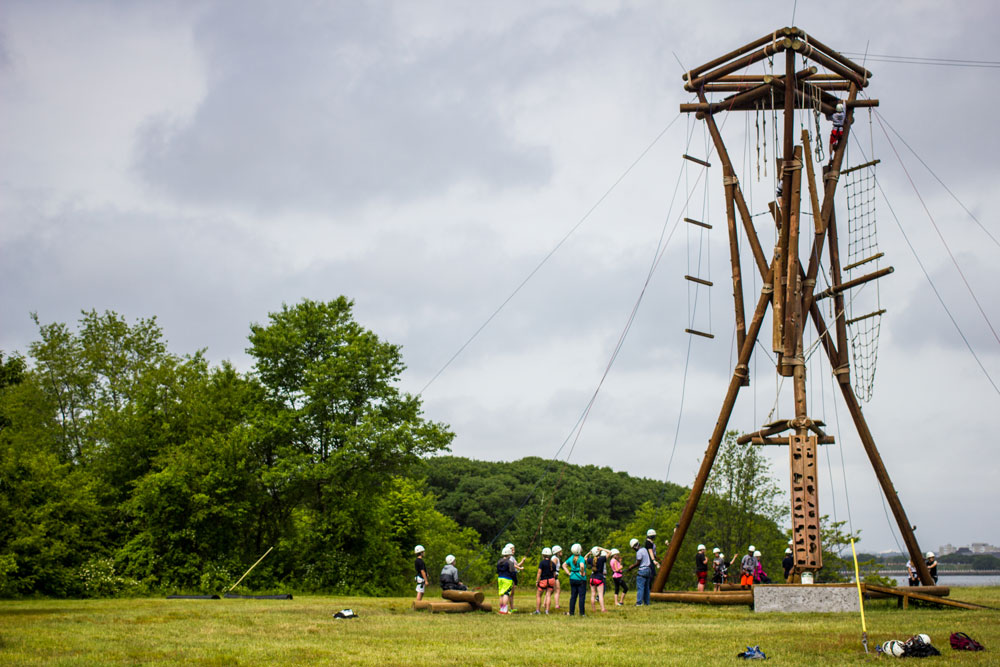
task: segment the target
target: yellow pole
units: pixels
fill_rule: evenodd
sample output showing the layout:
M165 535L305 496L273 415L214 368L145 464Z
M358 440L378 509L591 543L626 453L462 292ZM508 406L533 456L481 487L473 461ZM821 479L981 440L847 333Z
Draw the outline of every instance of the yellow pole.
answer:
M253 569L270 553L273 548L273 546L267 550L267 552L258 559L240 578L226 593L232 592Z
M851 537L851 546L854 565L856 586L858 593L863 633L862 640L865 651L868 653L867 638L867 634L862 589L860 579L858 561L854 541Z

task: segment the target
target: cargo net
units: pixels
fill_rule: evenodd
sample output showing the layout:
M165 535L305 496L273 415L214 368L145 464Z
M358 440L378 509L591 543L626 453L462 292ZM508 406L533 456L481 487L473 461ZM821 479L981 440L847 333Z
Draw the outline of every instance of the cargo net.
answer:
M855 392L858 398L866 402L870 401L873 394L881 319L885 311L881 308L878 281L876 280L853 290L846 300L846 320L851 351L851 368ZM849 280L877 270L881 256L878 245L875 209L875 163L848 173L845 188L847 199L848 225L848 249L844 280Z

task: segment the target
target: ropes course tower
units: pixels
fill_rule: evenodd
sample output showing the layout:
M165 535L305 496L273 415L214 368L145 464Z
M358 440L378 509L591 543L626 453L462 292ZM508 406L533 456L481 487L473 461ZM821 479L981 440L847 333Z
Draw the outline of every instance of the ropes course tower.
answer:
M923 585L933 584L912 528L882 460L858 400L870 397L874 357L872 347L882 309L855 317L844 295L893 271L892 267L872 270L880 257L874 236L869 203L875 161L842 169L856 108L878 106L878 99L859 99L859 92L868 85L872 73L795 27L784 27L685 73L685 89L696 94L699 101L680 105L680 109L704 121L722 165L733 288L738 356L718 418L692 488L652 588L661 592L677 557L711 471L741 387L750 385L749 363L770 306L777 375L793 379L795 417L769 423L740 439L740 443L789 446L794 573L814 572L822 567L817 462L817 446L835 442L807 412L804 331L810 320L830 364L857 431ZM765 224L774 225L776 244L770 259L766 255L715 118L734 112L758 112L762 109L774 114L783 133L783 144L774 151L781 181ZM808 128L803 130L798 145L794 134L795 110L814 111L818 126L819 114L833 119L842 103L843 133L831 150L830 160L817 175ZM850 227L860 230L849 242L848 264L842 268L834 201L840 178L854 172L849 196ZM739 226L748 241L754 268L762 278L762 287L748 321L745 307ZM784 56L784 74L736 74L766 59L778 64ZM829 287L819 292L815 290L824 248L829 258ZM803 197L811 204L813 229L801 228ZM863 369L863 376L852 385L850 352L854 345L855 369ZM825 321L819 302L832 300L832 322ZM709 102L708 93L732 93L718 102ZM848 325L864 327L864 335L848 334ZM803 256L799 245L811 248Z

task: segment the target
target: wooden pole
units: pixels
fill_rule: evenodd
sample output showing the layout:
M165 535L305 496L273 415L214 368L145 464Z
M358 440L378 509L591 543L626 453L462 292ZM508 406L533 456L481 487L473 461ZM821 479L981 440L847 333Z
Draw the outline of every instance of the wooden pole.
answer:
M464 591L452 590L442 590L441 594L444 599L456 602L466 602L478 605L483 603L484 599L484 594L480 591L474 591L468 590Z
M777 32L771 33L700 66L686 72L682 76L682 80L688 81L704 72L709 70L734 58L742 55L771 42L775 41L778 35Z
M799 244L800 198L803 146L794 147L793 159L785 165L786 172L791 170L791 191L789 196L790 206L784 210L788 221L788 235L787 256L785 273L787 277L786 298L783 331L784 335L783 352L786 357L795 357L796 347L800 337L796 336L800 317L799 308L800 303L799 258L798 248Z
M689 91L697 91L702 84L714 81L723 76L727 75L786 50L792 46L792 39L782 38L768 44L761 49L744 57L721 66L686 83L683 87Z
M227 592L232 592L255 567L273 550L273 545L242 575L239 579Z

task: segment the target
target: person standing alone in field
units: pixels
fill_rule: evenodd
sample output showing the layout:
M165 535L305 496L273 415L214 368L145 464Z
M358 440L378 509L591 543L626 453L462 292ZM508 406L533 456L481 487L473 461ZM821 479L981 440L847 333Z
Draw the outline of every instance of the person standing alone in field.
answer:
M697 591L704 591L707 578L708 560L705 552L706 548L704 544L699 544L697 552L695 556L695 573L697 577Z
M416 600L421 601L425 590L425 586L428 581L425 564L423 558L425 548L421 545L417 545L414 549L415 557L415 568L416 574L415 578L416 584L416 591L417 595Z
M569 575L571 587L571 597L568 615L573 616L575 612L575 607L578 600L579 612L582 617L585 613L586 589L587 578L586 573L586 560L581 556L582 548L580 544L576 543L571 546L572 555L563 565L563 570Z

